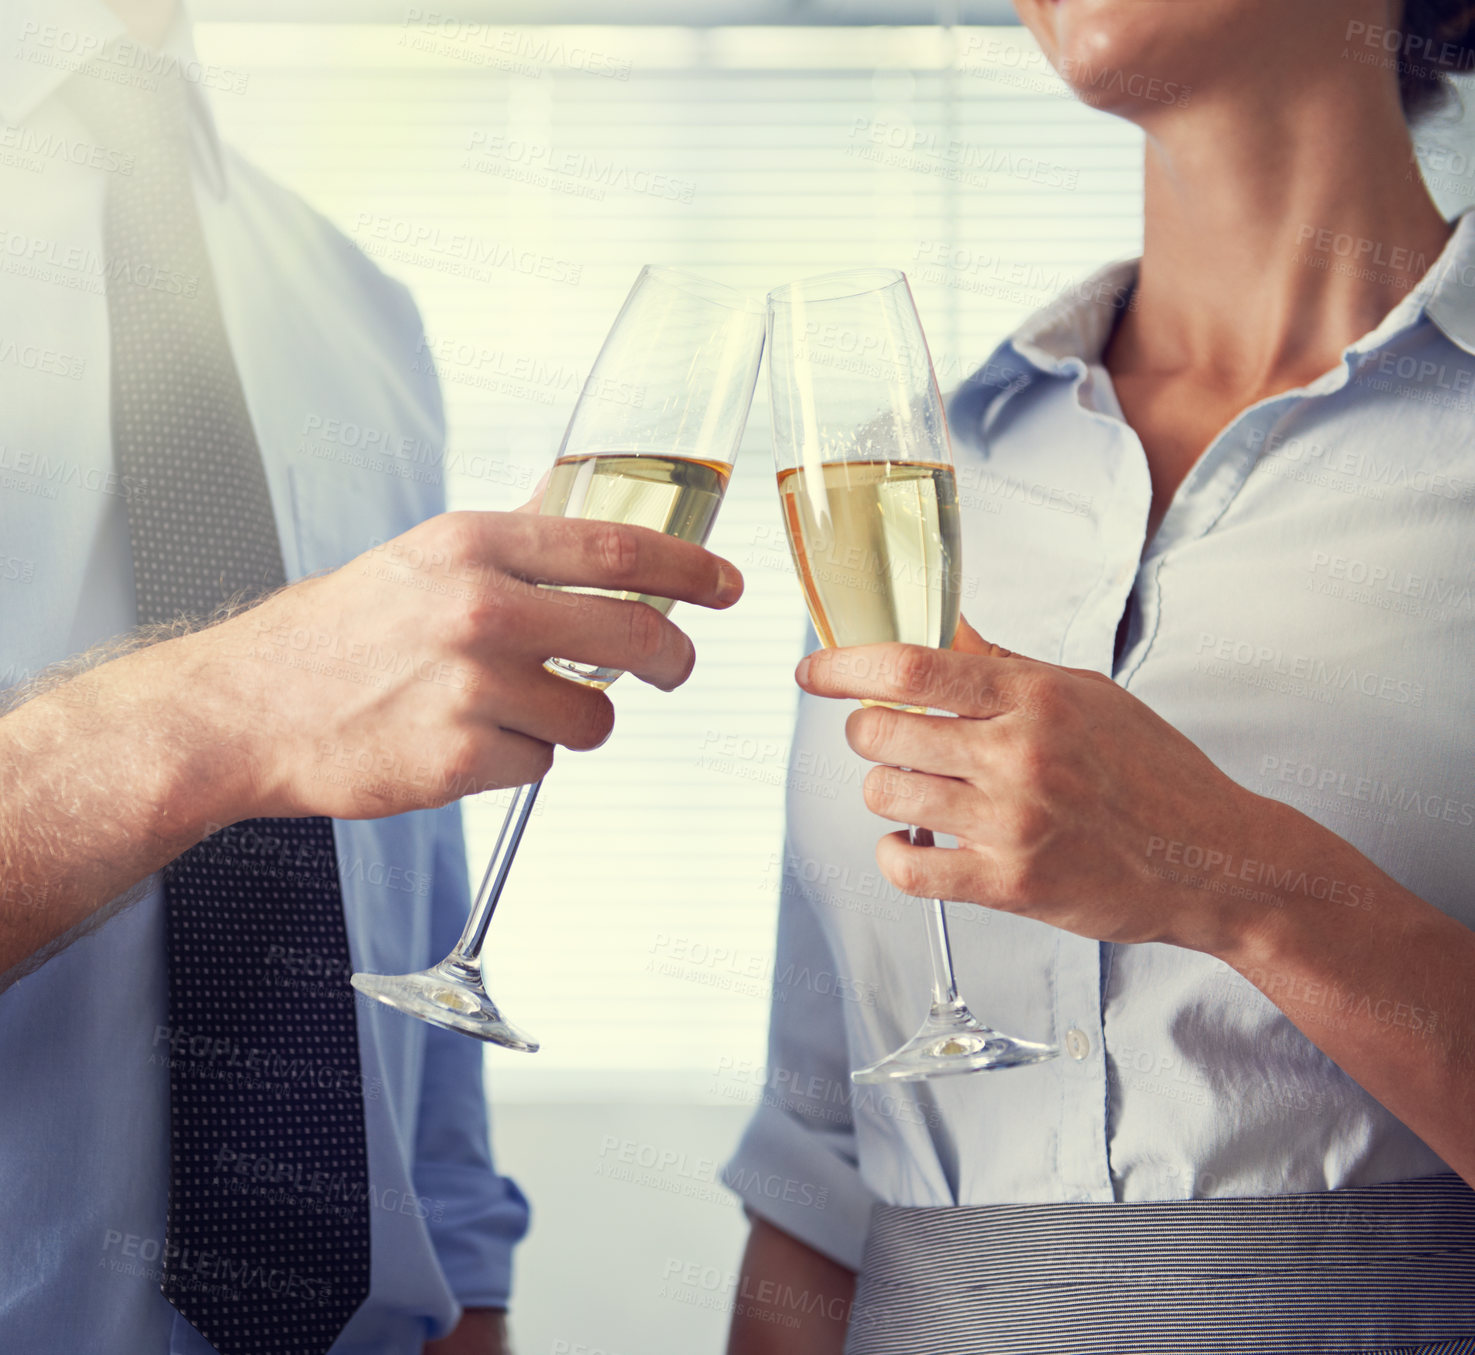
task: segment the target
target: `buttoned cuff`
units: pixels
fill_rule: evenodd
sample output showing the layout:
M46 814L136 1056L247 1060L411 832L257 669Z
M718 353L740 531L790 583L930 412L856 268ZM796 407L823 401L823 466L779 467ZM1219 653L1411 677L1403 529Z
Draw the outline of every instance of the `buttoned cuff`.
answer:
M761 1105L752 1117L735 1153L723 1171L722 1180L753 1213L852 1271L859 1270L871 1209L879 1200L862 1181L857 1166L844 1150L854 1142L850 1133L806 1126L802 1120L774 1105Z
M428 1228L449 1287L462 1308L507 1308L511 1289L513 1249L529 1228L529 1204L514 1182L482 1168L461 1165L421 1163L415 1171L416 1187L429 1209Z

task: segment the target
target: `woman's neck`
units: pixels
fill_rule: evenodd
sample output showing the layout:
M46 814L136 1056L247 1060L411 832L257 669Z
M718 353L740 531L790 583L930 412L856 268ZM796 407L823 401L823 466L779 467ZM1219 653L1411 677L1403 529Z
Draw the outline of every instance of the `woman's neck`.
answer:
M1203 381L1253 397L1300 384L1334 365L1344 348L1379 322L1431 266L1451 233L1421 180L1409 133L1390 82L1373 99L1365 82L1353 78L1261 105L1269 111L1248 117L1244 103L1176 110L1163 126L1147 128L1144 257L1133 307L1118 325L1106 360L1114 372L1194 373Z

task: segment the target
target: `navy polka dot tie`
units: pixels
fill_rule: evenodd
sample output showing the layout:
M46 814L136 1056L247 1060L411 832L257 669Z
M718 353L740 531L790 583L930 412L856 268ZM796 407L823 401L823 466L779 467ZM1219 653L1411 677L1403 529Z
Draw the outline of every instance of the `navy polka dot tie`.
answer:
M368 1180L362 1081L348 947L331 821L314 818L246 821L221 830L180 857L164 872L169 980L171 1167L162 1291L222 1355L321 1355L365 1297L369 1286ZM106 290L111 335L112 433L118 473L139 487L127 504L140 624L209 614L227 599L258 595L286 581L261 457L226 334L189 178L187 90L177 70L161 70L161 58L125 43L68 80L67 101L109 143L134 154L133 174L109 176L104 227Z

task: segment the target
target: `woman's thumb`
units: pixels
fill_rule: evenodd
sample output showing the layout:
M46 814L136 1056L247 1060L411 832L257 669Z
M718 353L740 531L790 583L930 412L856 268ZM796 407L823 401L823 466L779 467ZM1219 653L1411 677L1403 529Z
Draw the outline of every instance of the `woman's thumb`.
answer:
M961 616L952 647L955 652L998 658L1023 657L1004 647L988 641Z

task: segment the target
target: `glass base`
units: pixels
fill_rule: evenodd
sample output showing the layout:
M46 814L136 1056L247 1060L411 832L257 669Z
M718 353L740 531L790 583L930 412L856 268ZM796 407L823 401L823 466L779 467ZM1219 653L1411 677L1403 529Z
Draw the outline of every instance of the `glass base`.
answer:
M981 1024L961 1002L950 1006L934 1006L916 1036L888 1056L871 1065L851 1072L852 1082L863 1084L922 1080L938 1077L1032 1065L1058 1056L1058 1046L1021 1040Z
M429 970L405 975L382 975L355 973L350 980L354 988L379 1002L438 1026L521 1052L535 1053L540 1045L503 1018L482 985L478 974L443 961Z

